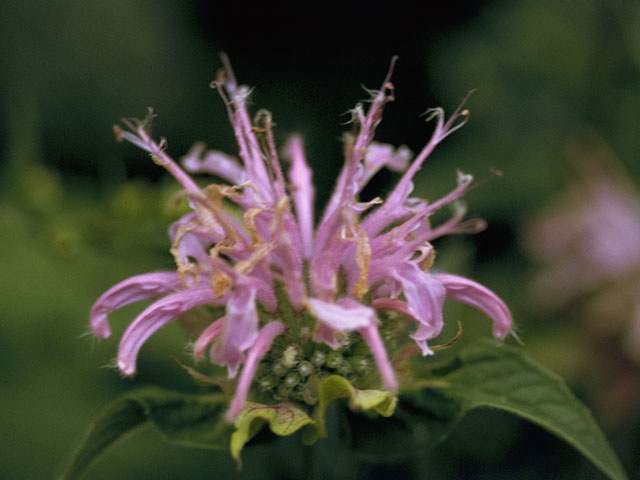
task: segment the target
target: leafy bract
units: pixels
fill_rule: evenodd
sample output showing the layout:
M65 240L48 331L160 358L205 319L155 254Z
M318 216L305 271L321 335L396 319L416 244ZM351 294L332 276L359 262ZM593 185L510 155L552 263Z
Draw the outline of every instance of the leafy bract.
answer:
M243 410L235 421L234 424L236 428L231 437L230 447L231 453L236 462L241 466L241 453L244 446L251 438L257 434L266 421L272 433L281 436L287 436L292 434L304 426L315 424L314 420L303 410L293 405L287 404L267 405L247 402Z
M354 411L373 411L385 417L390 417L394 412L397 402L397 397L392 392L377 390L359 390L353 387L349 381L343 377L336 375L332 375L319 382L318 389L318 403L314 415L316 422L314 430L308 429L303 441L307 444L311 444L315 442L317 438L326 436L326 428L325 423L326 411L330 403L337 399L344 398L348 399L349 408Z

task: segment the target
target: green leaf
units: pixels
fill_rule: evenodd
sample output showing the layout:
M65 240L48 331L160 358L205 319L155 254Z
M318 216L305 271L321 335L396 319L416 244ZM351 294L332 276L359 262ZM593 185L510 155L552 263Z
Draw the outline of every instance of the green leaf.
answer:
M617 457L587 408L578 400L560 378L529 358L523 351L489 339L483 339L461 350L453 364L432 373L449 385L442 391L459 401L464 412L479 407L492 407L510 412L541 426L573 446L592 462L604 473L612 479L621 480L627 477Z
M106 449L127 434L145 423L147 419L143 408L139 403L125 398L121 398L111 405L96 421L87 438L75 454L67 471L62 475L61 479L70 479L77 478L90 467L92 463L104 453Z
M397 402L397 398L392 392L376 390L359 390L353 387L349 381L343 377L336 375L332 375L319 382L318 387L318 403L314 416L317 428L314 430L308 429L303 441L308 445L316 441L317 438L326 436L326 428L325 424L326 410L331 402L340 398L348 398L350 409L356 411L373 411L385 417L390 417L394 412Z
M236 428L231 437L230 450L239 467L241 467L241 453L244 446L251 438L257 434L266 421L272 433L281 436L287 436L292 434L304 426L315 424L314 420L305 412L298 407L288 404L267 405L247 402L242 411L234 423Z
M349 433L347 441L350 448L364 458L378 461L382 459L395 460L421 453L443 441L464 415L459 401L439 390L429 388L400 396L395 413L390 418L370 417L345 412L344 417L348 427L345 431Z
M119 398L98 418L86 439L75 454L69 467L62 477L64 479L78 478L111 446L137 428L149 423L158 429L168 440L185 445L227 450L233 427L225 422L224 417L227 407L227 398L220 394L202 395L188 395L152 388L127 394Z

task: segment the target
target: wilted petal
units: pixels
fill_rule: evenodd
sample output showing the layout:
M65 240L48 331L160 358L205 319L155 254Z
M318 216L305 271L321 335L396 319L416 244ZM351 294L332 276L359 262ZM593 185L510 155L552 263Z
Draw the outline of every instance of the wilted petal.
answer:
M132 130L132 134L125 132L119 133L122 138L151 153L154 162L166 169L183 187L187 191L197 192L201 191L199 187L187 173L182 170L174 160L165 153L166 143L164 139L161 140L160 144L156 143L142 126L136 127L130 122L125 122ZM147 123L154 114L151 110L147 119Z
M260 332L248 353L236 390L234 397L226 416L227 421L232 422L242 410L247 397L250 386L260 361L263 356L269 349L275 337L282 334L285 330L285 326L281 322L275 321L266 325Z
M174 272L154 272L131 277L113 286L100 296L93 306L90 315L90 323L95 335L101 338L110 337L111 331L107 316L113 311L129 304L163 295L174 290L181 288L181 283L178 275Z
M171 252L180 257L176 260L178 264L186 264L190 263L190 259L195 259L202 265L206 264L209 258L208 249L213 241L218 241L224 237L224 233L219 237L215 236L216 240L211 240L211 234L206 236L202 235L194 228L194 224L191 223L191 219L181 219L172 224L169 231L170 237L175 242Z
M496 338L503 338L509 331L512 324L512 318L509 310L502 300L490 290L483 286L469 279L450 274L439 273L432 275L446 287L446 295L452 298L472 306L482 311L493 320L493 333Z
M219 304L224 300L215 296L214 292L208 287L198 287L177 292L169 295L159 300L148 307L141 313L136 318L128 327L121 339L118 354L118 367L123 374L127 376L133 375L136 370L136 360L139 349L152 334L172 320L189 310L199 305L208 303Z

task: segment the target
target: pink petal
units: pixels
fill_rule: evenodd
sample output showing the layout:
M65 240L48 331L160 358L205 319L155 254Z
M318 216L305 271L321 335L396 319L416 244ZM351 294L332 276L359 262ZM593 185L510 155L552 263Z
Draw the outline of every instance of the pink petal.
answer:
M439 334L443 327L443 322L442 313L444 304L445 290L441 282L428 273L421 270L416 264L409 262L402 265L397 266L394 273L396 278L402 284L404 295L410 310L415 318L429 331L429 338L433 338Z
M409 336L417 343L421 350L423 356L430 355L434 352L428 347L426 341L436 336L431 325L418 322L418 327L416 331ZM417 320L407 304L407 303L396 299L382 298L373 300L372 305L377 310L391 310L396 311L414 319Z
M409 160L411 156L411 152L407 147L401 146L396 151L392 145L373 142L368 147L364 160L364 168L358 180L358 190L362 189L378 171L384 167L396 171L403 171L407 168Z
M205 152L204 144L199 142L195 144L182 160L182 164L186 170L192 173L208 173L219 177L233 185L239 184L245 181L244 169L236 158L221 152L212 150Z
M333 299L337 289L337 260L331 250L320 251L316 246L311 263L311 267L309 270L312 294L326 301Z
M436 118L436 126L430 140L416 157L385 201L383 205L364 220L363 225L368 234L374 237L388 225L409 213L405 205L413 187L412 179L422 166L424 162L442 140L465 124L467 116L461 109L471 93L470 91L448 120L444 122L444 110L434 108L429 118ZM461 117L461 122L454 123Z
M122 133L123 138L129 141L151 153L154 158L154 161L163 167L182 185L185 190L195 192L201 192L200 188L187 173L183 171L171 157L164 152L164 138L159 145L155 142L143 128L136 128L135 133L142 143L135 141Z
M272 204L275 198L273 184L269 176L260 148L260 144L257 139L249 115L246 104L251 90L245 86L237 84L229 61L225 54L221 56L225 70L223 84L218 83L214 84L226 104L228 113L240 151L240 156L244 165L247 180L251 182L257 189L256 199L258 203L263 201Z
M471 280L456 275L440 273L432 276L442 283L446 289L447 296L472 306L482 311L493 320L493 333L496 338L503 338L509 331L512 324L512 318L509 310L502 300L490 290L483 286Z
M373 355L381 377L386 387L393 391L399 387L389 360L383 343L376 326L377 320L374 310L351 299L345 298L340 300L335 304L312 298L307 301L311 313L323 324L320 326L342 331L358 330L371 349Z
M359 330L372 352L381 378L386 387L391 391L397 390L398 384L395 374L388 358L387 353L375 323L371 322L368 326L359 329Z
M163 295L174 290L181 288L181 282L176 272L154 272L131 277L113 286L100 296L93 306L90 315L90 323L95 335L101 338L110 337L111 331L108 321L108 315L115 310L132 303Z
M266 325L259 333L253 345L250 349L239 380L234 397L226 416L227 422L233 422L242 410L248 394L248 392L260 361L263 356L269 349L275 337L284 333L285 327L281 322L275 321Z
M313 233L314 219L313 214L315 193L312 181L312 171L307 163L301 137L295 136L290 139L286 149L286 154L291 160L292 165L289 171L289 179L291 183L291 192L298 222L303 251L303 255L305 259L310 259L313 247Z
M129 326L120 340L118 355L118 367L125 376L132 376L136 370L136 362L138 351L147 339L154 333L169 322L185 312L201 304L220 304L225 300L215 296L214 292L208 287L198 287L177 292L169 295L153 303L142 312L136 318Z
M198 359L202 358L205 349L213 340L224 328L226 324L226 317L221 317L206 328L200 335L196 341L194 347L194 357Z
M372 264L370 271L370 281L374 283L386 278L398 282L405 297L409 314L430 331L430 338L437 336L442 329L443 325L442 313L445 295L445 289L441 282L432 275L422 270L413 261L406 261L391 265L382 262L378 265Z
M397 57L393 57L387 74L379 90L373 93L370 105L365 115L362 105L358 104L353 111L353 122L359 124L359 131L352 146L347 153L344 165L339 175L335 190L330 198L322 218L321 224L325 223L337 210L353 201L359 189L358 180L363 170L362 162L365 154L374 137L375 131L382 118L381 114L386 103L394 100L393 93L393 87L390 80Z
M227 318L223 350L223 358L228 366L230 379L235 377L240 363L244 360L244 351L252 346L258 334L258 316L256 308L256 287L247 278L237 277L233 290L226 304L226 314Z
M316 327L312 338L314 342L319 343L324 343L334 350L338 349L341 345L336 336L336 331L327 325L323 323L318 323Z
M374 310L351 300L343 299L339 304L327 302L314 298L308 298L308 305L310 312L322 323L336 330L343 331L348 331L366 327L376 319Z

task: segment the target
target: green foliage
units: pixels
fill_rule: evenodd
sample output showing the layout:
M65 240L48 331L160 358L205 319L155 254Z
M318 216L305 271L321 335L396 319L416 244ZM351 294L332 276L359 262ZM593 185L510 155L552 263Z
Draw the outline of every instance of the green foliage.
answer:
M399 457L422 452L442 442L469 410L481 407L492 407L509 412L541 426L573 446L611 479L624 480L626 476L617 458L589 412L571 392L559 377L532 361L519 349L506 346L494 340L482 339L462 349L454 360L445 366L418 375L424 378L421 388L403 395L400 401L391 392L355 389L346 378L335 375L318 382L318 402L311 416L301 407L290 404L266 405L248 402L233 427L224 421L228 397L222 394L188 395L156 389L146 389L121 397L97 420L88 437L78 451L63 479L77 478L112 444L137 428L151 422L168 440L190 446L228 450L240 466L242 449L266 424L271 432L279 436L288 436L305 427L303 439L308 445L327 435L325 421L327 407L336 399L347 398L350 410L367 413L356 415L348 412L344 418L350 447L366 457Z
M572 393L560 378L526 356L522 350L504 345L497 341L482 339L464 348L450 364L422 375L425 381L421 390L402 396L396 413L392 419L364 421L354 416L348 415L351 447L367 455L383 455L400 456L430 448L443 440L468 411L480 407L492 407L512 413L542 427L572 445L611 479L624 479L626 476L615 454L589 412ZM402 438L412 438L412 448L407 449L406 442L400 442Z
M189 395L158 389L145 389L124 395L111 405L96 421L87 438L73 457L72 462L62 478L67 479L78 478L112 445L137 428L149 423L158 429L168 440L188 446L228 450L241 467L241 453L246 443L254 437L266 423L273 434L286 437L306 426L310 427L305 439L306 443L313 443L318 438L326 435L324 416L328 405L338 398L348 398L350 408L363 411L372 410L385 416L392 415L397 399L391 392L355 389L344 377L331 376L318 383L319 402L313 418L299 407L289 404L266 405L248 402L232 427L223 418L227 408L228 396L221 394Z
M112 444L137 428L148 423L154 425L168 440L190 446L228 450L240 466L242 449L266 424L271 432L279 436L288 436L303 428L303 442L310 444L327 435L325 419L328 406L337 399L346 398L350 410L366 413L355 414L347 412L344 418L349 446L362 455L377 459L419 454L443 441L468 411L480 407L490 407L510 412L544 428L573 446L612 480L624 480L626 476L617 458L589 412L571 392L559 377L532 361L519 349L506 346L494 340L482 339L462 349L449 365L418 374L422 379L421 387L398 398L390 392L355 389L346 378L335 375L318 382L318 401L311 415L303 407L285 403L270 405L248 402L233 427L224 421L228 397L222 394L188 395L156 389L146 389L121 397L98 419L88 437L75 456L71 466L63 478L77 478Z
M86 439L75 454L70 466L61 479L76 479L84 472L112 445L137 428L150 423L171 441L189 446L218 449L227 449L232 428L223 418L227 407L226 398L221 394L199 395L186 395L159 389L146 389L125 395L117 400L98 418Z
M587 408L578 400L559 377L533 361L519 349L508 347L494 340L483 339L461 351L453 368L442 377L450 386L443 390L459 401L464 412L479 407L493 407L510 412L541 426L572 445L591 461L604 473L613 479L624 479L626 476L616 456Z

